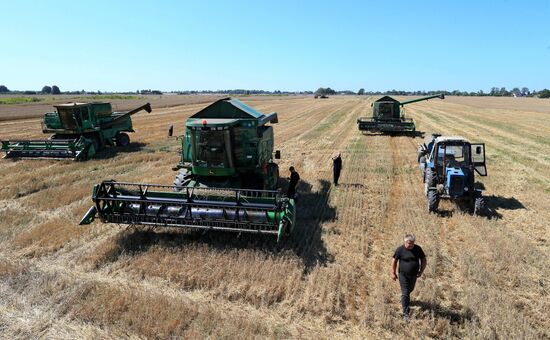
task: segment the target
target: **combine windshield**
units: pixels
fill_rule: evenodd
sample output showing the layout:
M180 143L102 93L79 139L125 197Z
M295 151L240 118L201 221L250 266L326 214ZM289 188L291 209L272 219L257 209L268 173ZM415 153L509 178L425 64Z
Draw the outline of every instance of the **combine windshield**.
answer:
M224 135L223 131L206 131L197 131L196 138L196 157L195 164L200 167L217 167L221 168L226 167L226 153L224 141Z

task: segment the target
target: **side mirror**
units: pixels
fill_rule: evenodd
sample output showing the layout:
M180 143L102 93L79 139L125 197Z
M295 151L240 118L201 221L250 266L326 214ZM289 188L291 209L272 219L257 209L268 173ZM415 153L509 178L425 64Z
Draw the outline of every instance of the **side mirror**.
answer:
M281 155L280 150L276 150L275 153L275 159L280 159L281 157Z

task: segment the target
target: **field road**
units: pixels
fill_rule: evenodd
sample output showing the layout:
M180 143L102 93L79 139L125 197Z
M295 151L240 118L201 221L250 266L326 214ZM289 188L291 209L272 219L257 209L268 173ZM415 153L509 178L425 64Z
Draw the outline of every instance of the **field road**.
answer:
M175 135L183 134L185 119L206 105L195 101L135 115L131 145L118 153L110 149L100 152L99 158L84 162L0 159L0 333L6 338L205 338L403 338L412 336L430 338L510 338L535 339L550 338L550 203L550 101L528 98L457 98L438 99L407 105L406 113L428 137L432 132L465 136L473 142L486 142L488 176L478 179L484 186L490 212L488 217L475 217L446 201L440 205L441 214L428 214L416 153L421 137L364 135L357 130L356 118L369 115L374 96L337 96L326 99L290 96L241 99L263 113L279 113L279 123L274 125L276 149L281 150L280 173L285 178L291 165L300 173L297 226L294 234L279 247L269 238L221 233L204 234L170 229L129 228L97 222L85 227L76 225L91 204L91 186L105 179L147 183L172 184L176 173L170 168L178 162L180 141L166 136L168 124L175 124ZM398 283L390 280L390 258L405 233L413 233L428 256L428 266L413 295L412 318L408 324L401 321ZM43 138L39 118L0 121L0 138ZM343 169L339 187L332 186L332 153L342 151Z

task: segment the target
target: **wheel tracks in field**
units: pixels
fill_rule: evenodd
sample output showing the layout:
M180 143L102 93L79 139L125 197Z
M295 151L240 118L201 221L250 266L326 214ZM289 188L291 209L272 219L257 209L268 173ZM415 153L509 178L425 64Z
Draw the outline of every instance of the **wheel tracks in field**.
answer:
M189 292L173 287L162 279L143 279L139 280L134 277L118 270L118 275L113 276L113 272L95 271L90 271L80 266L71 266L67 263L56 264L51 262L48 258L43 258L25 259L17 261L17 265L32 273L33 278L43 284L47 284L48 278L54 278L63 282L75 289L89 285L95 286L100 285L118 290L122 292L130 292L149 297L154 301L156 296L167 297L199 312L208 314L214 311L220 318L224 318L228 315L240 315L244 312L249 315L255 315L265 320L267 316L271 321L276 320L280 324L289 323L283 316L287 314L282 310L275 315L264 307L256 307L250 304L236 304L224 298L217 298L206 292L199 290ZM58 305L50 306L45 307L45 311L60 310L69 310L69 306ZM0 253L0 261L11 263L11 254ZM58 311L56 316L65 322L66 317ZM79 324L71 318L67 323L75 325ZM63 294L62 290L50 292ZM116 322L108 326L116 328ZM63 284L55 286L63 289ZM18 297L25 300L24 294Z
M457 128L451 125L452 127L445 125L437 124L427 119L422 121L422 123L430 127L435 131L440 132L444 134L453 135L460 134L467 138L478 138L477 134L470 132L466 130ZM538 171L531 166L526 164L520 163L523 167L522 171L524 171L530 176L547 185L549 181L549 177L544 175L548 172L542 171ZM503 157L507 159L512 163L517 163L515 157L506 152L501 151L500 154ZM491 138L481 137L480 142ZM496 147L495 150L503 150L502 148ZM495 143L496 146L500 143Z
M446 123L447 126L455 126L470 127L474 129L474 131L488 131L492 133L482 135L480 139L495 140L494 145L498 145L500 148L514 153L535 162L540 162L546 166L550 166L550 161L545 160L540 157L542 149L548 148L548 145L538 143L530 139L522 138L510 132L494 127L489 124L482 124L467 118L463 118L458 114L452 114L452 117L447 111L441 110L431 110L440 112L439 118ZM507 140L513 140L518 147L522 147L527 145L532 146L526 148L519 152L514 147L508 147ZM477 135L473 132L469 132L470 135ZM540 151L533 150L533 148L536 148ZM466 129L462 129L463 131L467 131Z

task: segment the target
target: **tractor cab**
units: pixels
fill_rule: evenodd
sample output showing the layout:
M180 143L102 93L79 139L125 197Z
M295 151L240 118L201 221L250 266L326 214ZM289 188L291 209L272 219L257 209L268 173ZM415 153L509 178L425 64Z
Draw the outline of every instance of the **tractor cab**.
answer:
M432 212L436 211L440 198L446 198L454 200L470 201L474 214L480 214L484 207L484 201L481 195L481 190L475 185L475 171L481 176L487 176L485 157L485 145L481 143L473 144L463 137L453 136L434 136L428 145L424 144L420 146L418 157L425 185L425 191L428 198L428 210Z
M483 143L473 144L463 137L444 137L438 136L433 141L433 145L428 144L427 151L430 153L428 158L432 166L438 169L445 169L458 168L467 170L471 168L476 171L480 176L487 176L485 160L485 147Z

